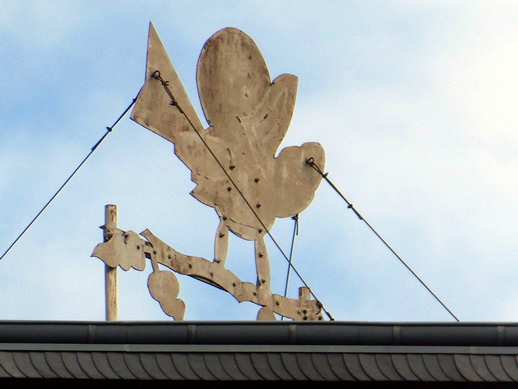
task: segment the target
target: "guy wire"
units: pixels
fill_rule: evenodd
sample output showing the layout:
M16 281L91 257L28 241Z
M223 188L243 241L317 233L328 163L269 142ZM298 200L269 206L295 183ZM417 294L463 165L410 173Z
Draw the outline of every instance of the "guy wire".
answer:
M310 158L305 162L309 165L323 177L333 189L346 203L348 208L352 210L356 214L358 218L366 224L369 228L382 242L396 257L412 274L443 307L458 323L459 320L453 313L425 283L411 268L379 234L365 219L344 196L332 182L328 179L328 173L324 173L316 163L315 164L314 158Z
M295 239L299 232L298 230L299 228L299 215L297 214L293 216L292 215L292 220L294 220L294 224L291 243L290 249L289 260L289 265L287 271L286 279L285 284L284 297L286 297L288 288L290 273L291 268L292 264L293 256L294 249Z
M126 114L134 104L138 96L138 93L137 95L130 104L110 127L106 127L106 132L92 148L88 154L65 181L61 186L48 201L42 208L5 251L0 258L2 260L33 224L39 217L58 195L62 190L75 175L78 171L90 157L93 153L104 140L107 136L119 122Z
M292 266L293 254L294 249L295 239L298 234L299 222L298 223L299 217L298 213L297 215L291 216L292 220L294 220L294 224L291 243L290 250L287 273L286 275L285 288L283 296L286 297L287 295L288 288L290 275L290 271ZM282 320L284 319L284 315L281 319Z

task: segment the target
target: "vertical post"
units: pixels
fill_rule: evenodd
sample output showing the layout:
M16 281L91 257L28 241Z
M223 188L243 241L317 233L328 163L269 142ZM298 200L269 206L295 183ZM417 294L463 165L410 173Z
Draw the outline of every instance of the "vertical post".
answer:
M113 268L105 264L105 313L106 321L118 321L118 295L117 280L118 282L117 268ZM103 239L106 242L112 237L113 233L117 227L117 206L115 205L109 204L105 206L105 221Z

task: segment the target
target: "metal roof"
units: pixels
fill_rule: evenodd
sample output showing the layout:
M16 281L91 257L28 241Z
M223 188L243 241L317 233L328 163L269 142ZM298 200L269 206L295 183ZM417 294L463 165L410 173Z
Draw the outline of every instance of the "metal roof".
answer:
M306 381L364 383L447 382L451 383L518 382L518 324L507 323L375 323L327 322L61 322L0 321L0 379L37 379L135 381L220 382L247 382L252 383L280 381L289 382Z

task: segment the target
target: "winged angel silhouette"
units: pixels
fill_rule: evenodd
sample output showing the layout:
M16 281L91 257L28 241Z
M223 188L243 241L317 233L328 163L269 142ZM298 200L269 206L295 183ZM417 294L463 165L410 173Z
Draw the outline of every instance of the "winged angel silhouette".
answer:
M214 259L210 266L212 283L228 291L240 300L248 299L265 307L257 318L273 319L273 312L280 312L286 301L270 292L270 266L264 239L277 218L290 217L303 211L311 202L322 177L309 167L306 161L311 158L319 166L324 167L324 151L320 144L312 142L285 148L276 156L277 151L288 129L294 109L298 77L285 73L271 81L267 65L254 41L243 32L235 28L224 28L210 37L202 49L197 66L197 87L204 115L209 127L205 128L196 113L168 56L152 24L150 25L145 83L137 99L131 117L136 122L174 144L174 153L192 171L191 178L196 185L191 194L202 203L214 208L220 219L215 238ZM235 278L224 274L219 281L214 276L215 271L224 267L227 254L229 231L248 241L255 241L255 256L257 281L252 293L248 293L245 286L237 293ZM230 279L234 280L231 287L224 284ZM156 246L149 233L146 237ZM158 292L150 289L155 298Z

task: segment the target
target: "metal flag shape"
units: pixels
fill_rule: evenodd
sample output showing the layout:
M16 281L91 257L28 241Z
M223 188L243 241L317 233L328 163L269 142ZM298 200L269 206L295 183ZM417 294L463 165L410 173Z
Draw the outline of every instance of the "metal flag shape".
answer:
M168 56L152 24L150 24L145 83L137 99L131 117L135 121L174 144L174 153L191 171L191 179L196 185L191 194L202 203L214 208L220 219L216 232L213 261L181 254L165 244L147 230L141 233L147 239L135 244L135 232L114 231L110 240L97 246L92 256L97 256L111 266L118 264L127 270L130 266L141 270L142 254L152 260L154 271L148 283L152 296L159 301L165 312L178 320L182 319L185 306L182 300L177 299L179 285L173 273L158 270L158 262L179 273L193 276L227 291L239 301L251 301L263 307L259 312L258 319L275 319L274 313L294 319L322 320L319 301L310 300L308 288L301 288L299 300L271 294L271 278L269 261L264 239L277 218L289 217L301 212L309 205L322 177L306 164L309 159L324 167L324 151L320 144L312 142L285 148L277 155L278 149L287 131L293 114L298 78L289 74L280 75L272 81L265 62L254 41L243 32L235 28L224 28L209 38L202 49L197 65L197 85L203 111L209 127L205 129L196 113ZM255 242L256 284L243 282L225 268L229 232Z

